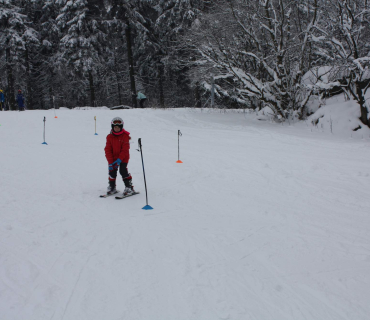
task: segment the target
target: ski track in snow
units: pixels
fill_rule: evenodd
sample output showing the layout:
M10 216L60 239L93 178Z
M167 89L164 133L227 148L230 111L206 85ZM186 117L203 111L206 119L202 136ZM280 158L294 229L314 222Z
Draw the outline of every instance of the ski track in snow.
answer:
M227 113L186 110L113 110L58 110L58 119L54 119L54 111L0 112L1 181L0 188L0 319L11 320L99 320L103 319L122 320L172 319L181 320L246 320L263 319L368 320L370 312L370 196L370 139L351 139L313 131L303 123L286 126L253 120L253 115L234 112ZM131 132L131 159L128 167L139 195L121 200L98 198L107 187L107 165L104 155L105 137L109 133L110 119L119 115L125 120L125 129ZM147 211L140 209L146 204L140 153L136 151L138 138L142 138L144 160L150 205L155 209ZM180 139L180 159L185 163L177 164L177 132L180 128L183 135ZM46 116L46 147L42 142L43 116ZM97 116L98 137L94 135L94 116ZM123 191L123 182L117 178L118 189Z

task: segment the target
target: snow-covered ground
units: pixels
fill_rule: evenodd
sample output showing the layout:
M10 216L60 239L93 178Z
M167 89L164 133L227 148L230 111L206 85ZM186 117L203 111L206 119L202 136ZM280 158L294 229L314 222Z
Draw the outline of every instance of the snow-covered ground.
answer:
M11 320L301 320L369 320L370 311L370 139L367 131L347 131L337 122L332 133L324 117L316 128L309 122L279 124L256 120L256 115L233 111L227 112L212 110L66 110L57 110L57 119L52 111L0 112L0 319ZM98 198L107 187L107 165L104 155L105 138L110 129L110 119L120 115L132 137L130 168L135 188L142 194L122 200ZM141 209L146 203L140 152L136 151L138 138L142 139L149 203L155 209L146 211ZM180 155L183 164L177 164L177 130L181 130ZM43 145L43 116L46 116L46 145ZM94 135L94 115L97 119L98 135ZM118 179L118 189L123 190L123 182Z

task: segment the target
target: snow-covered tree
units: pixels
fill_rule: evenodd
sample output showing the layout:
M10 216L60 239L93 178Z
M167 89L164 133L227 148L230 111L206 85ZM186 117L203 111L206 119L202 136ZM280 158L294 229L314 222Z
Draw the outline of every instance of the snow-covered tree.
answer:
M181 90L184 94L185 89L184 82L185 68L181 61L185 46L180 41L179 36L186 31L197 16L204 5L204 1L174 0L167 1L159 0L152 1L142 0L129 0L130 7L129 18L135 29L135 45L134 54L138 72L140 85L150 92L150 96L157 98L160 106L165 106L165 92L172 92L172 94L167 94L168 97L175 96L181 96L177 89Z
M131 105L135 108L137 107L136 90L135 68L133 57L133 40L131 22L130 16L133 15L129 13L133 10L129 0L119 1L121 0L108 0L107 4L109 8L108 13L108 18L106 22L110 31L110 43L114 43L114 47L110 61L110 65L114 65L115 70L113 71L118 80L123 79L121 71L123 66L128 72L127 72L129 79L129 96ZM122 99L121 94L121 86L119 81L117 87L117 92L120 104ZM121 57L119 57L123 52L126 56L126 65L119 63Z
M61 105L59 102L63 100L63 91L66 86L65 80L66 78L65 69L63 66L57 59L56 53L58 52L60 36L60 32L56 22L56 18L58 15L59 6L55 2L55 0L39 0L34 2L34 25L38 32L40 37L40 43L37 54L36 61L33 72L33 76L35 91L34 96L38 103L38 108L46 109Z
M322 52L331 58L333 68L331 74L332 79L341 80L342 87L345 89L349 96L356 100L359 105L361 112L360 118L362 123L370 127L370 122L369 117L370 109L365 100L365 96L370 84L370 55L369 51L370 47L370 2L362 0L331 0L327 1L328 7L326 14L327 25L326 30L322 31L326 47Z
M38 34L33 28L27 17L23 12L24 10L19 6L22 4L20 1L0 0L0 47L4 49L0 51L0 56L5 62L5 70L2 70L2 74L6 74L7 78L7 87L6 94L10 110L15 109L15 85L19 88L26 87L30 71L29 51L31 47L38 44ZM28 93L25 92L27 98Z
M310 67L313 57L312 38L315 34L321 12L317 0L299 1L277 0L219 0L214 2L214 10L206 14L193 25L193 33L188 40L197 48L200 55L197 61L197 66L206 70L208 74L213 73L216 83L216 95L225 96L242 105L255 107L257 102L270 106L277 116L284 119L291 110L302 109L307 101L300 93L301 87L300 78ZM210 88L209 78L199 78L205 88Z
M84 81L88 82L88 90L90 93L90 99L91 105L95 105L95 92L94 77L97 73L97 71L103 64L107 49L107 37L102 20L105 13L103 2L96 0L58 0L55 2L61 6L60 13L56 20L62 34L58 56L59 60L64 62L69 71L69 79L77 82ZM78 100L83 101L85 93L75 90L72 95L78 97ZM80 86L76 86L77 90L82 88Z

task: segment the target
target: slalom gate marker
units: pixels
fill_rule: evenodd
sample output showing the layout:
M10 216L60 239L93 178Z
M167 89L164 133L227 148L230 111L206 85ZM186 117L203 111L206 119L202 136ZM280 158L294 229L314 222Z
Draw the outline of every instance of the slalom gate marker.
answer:
M45 128L46 118L45 116L43 120L44 124L44 130L43 134L44 142L42 144L48 145L47 144L45 141Z
M141 138L139 138L138 141L139 149L136 150L140 151L141 155L143 171L144 179L145 188L146 196L146 206L145 206L141 209L145 210L149 210L154 209L149 205L148 204L148 199L147 190L146 181L144 165L143 158L142 149Z
M94 116L95 124L95 135L98 135L96 131L96 116Z
M56 114L55 107L55 100L54 102L55 99L53 95L53 104L55 117L53 118L58 118Z
M184 163L180 160L180 156L179 155L180 155L179 146L179 137L183 135L182 134L180 130L178 130L178 162L177 160L176 163Z

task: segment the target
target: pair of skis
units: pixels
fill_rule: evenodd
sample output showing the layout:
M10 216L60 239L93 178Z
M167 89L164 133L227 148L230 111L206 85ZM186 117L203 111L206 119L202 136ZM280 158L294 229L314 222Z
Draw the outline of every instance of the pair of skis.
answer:
M126 195L115 196L115 199L122 199L135 195L141 193L135 191L134 193ZM101 198L106 198L114 195L118 193L118 191L115 192L115 193L100 195Z

